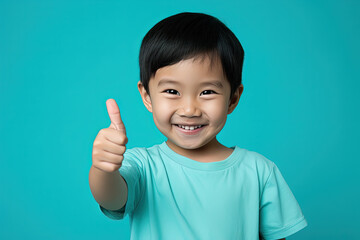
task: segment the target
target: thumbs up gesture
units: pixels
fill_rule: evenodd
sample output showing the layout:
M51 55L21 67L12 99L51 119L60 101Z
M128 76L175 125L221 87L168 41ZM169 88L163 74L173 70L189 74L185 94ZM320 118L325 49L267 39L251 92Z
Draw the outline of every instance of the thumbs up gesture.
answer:
M100 130L97 135L94 141L93 146L92 159L92 163L94 167L106 172L115 172L121 167L123 159L123 155L126 149L126 144L128 140L126 136L126 132L124 124L121 119L119 107L114 99L108 99L106 102L107 109L110 119L111 123L109 127Z

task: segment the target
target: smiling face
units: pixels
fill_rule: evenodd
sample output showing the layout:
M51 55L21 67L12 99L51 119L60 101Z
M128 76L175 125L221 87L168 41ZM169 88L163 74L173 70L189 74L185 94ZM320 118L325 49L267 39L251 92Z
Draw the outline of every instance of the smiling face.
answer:
M217 143L216 136L224 126L227 118L227 114L231 113L236 106L242 92L242 86L234 93L234 97L230 100L230 95L231 91L229 82L226 79L222 69L221 63L218 59L211 65L210 58L206 57L202 59L194 58L181 61L175 64L158 69L155 74L149 81L149 95L140 82L138 84L139 90L145 105L149 111L153 113L153 118L157 128L168 138L167 145L178 153L183 154L187 151L197 150Z

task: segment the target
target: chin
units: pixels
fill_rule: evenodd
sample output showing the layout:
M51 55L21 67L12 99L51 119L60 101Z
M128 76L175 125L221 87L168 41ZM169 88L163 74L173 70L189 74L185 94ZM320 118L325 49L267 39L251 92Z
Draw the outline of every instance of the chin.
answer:
M170 140L170 141L178 147L184 149L189 150L193 150L198 149L206 145L208 143L181 143Z
M194 150L199 148L202 146L192 145L188 145L190 146L184 145L177 145L177 146L182 148L185 149L190 150Z

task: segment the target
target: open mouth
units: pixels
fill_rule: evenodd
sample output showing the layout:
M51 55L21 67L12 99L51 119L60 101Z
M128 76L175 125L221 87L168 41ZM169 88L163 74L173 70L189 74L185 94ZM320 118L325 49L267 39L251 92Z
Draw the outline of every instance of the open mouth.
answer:
M174 124L174 126L176 126L179 132L186 135L196 135L200 134L207 125L188 125Z
M190 130L190 131L198 129L203 127L204 126L206 125L183 125L175 124L176 126L185 130Z

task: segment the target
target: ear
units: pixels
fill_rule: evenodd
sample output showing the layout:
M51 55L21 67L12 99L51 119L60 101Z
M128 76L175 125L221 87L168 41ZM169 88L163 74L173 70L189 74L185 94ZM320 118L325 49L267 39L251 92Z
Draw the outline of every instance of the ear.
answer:
M148 110L150 112L152 112L152 105L150 96L141 82L140 80L137 85L138 87L138 89L142 98L142 100L145 106Z
M238 104L240 98L243 91L243 84L241 84L236 90L233 95L232 99L230 99L228 111L227 115L228 114L232 113L234 109L235 109Z

